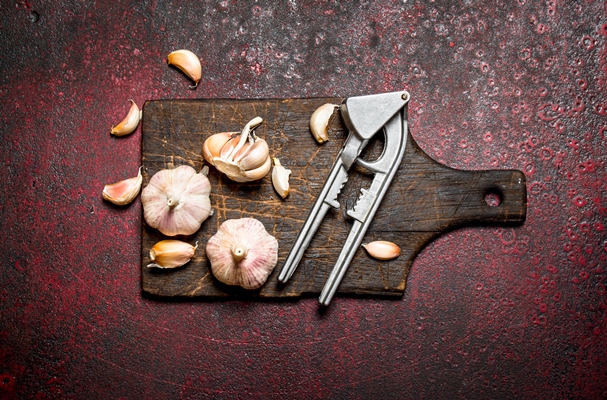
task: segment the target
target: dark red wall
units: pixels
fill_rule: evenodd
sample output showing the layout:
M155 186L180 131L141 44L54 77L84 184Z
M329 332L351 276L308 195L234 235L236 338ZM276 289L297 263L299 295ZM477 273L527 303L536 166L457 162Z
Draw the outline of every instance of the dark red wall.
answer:
M227 0L196 4L191 1L19 1L0 4L0 150L1 154L0 193L0 398L488 398L607 398L607 324L606 311L607 225L606 164L607 149L607 9L602 1L457 1L309 2L294 0L270 6L264 2ZM140 201L121 209L101 200L102 186L135 175L140 164L141 128L124 139L109 136L109 127L124 117L132 98L141 106L147 99L348 96L406 89L411 92L410 122L413 135L429 156L458 169L516 168L524 171L529 185L527 223L517 228L480 227L453 231L430 244L415 260L403 300L336 298L326 312L320 313L316 299L293 301L161 301L143 296L140 287ZM189 80L164 62L168 52L181 48L191 49L202 58L203 77L197 90L188 90Z

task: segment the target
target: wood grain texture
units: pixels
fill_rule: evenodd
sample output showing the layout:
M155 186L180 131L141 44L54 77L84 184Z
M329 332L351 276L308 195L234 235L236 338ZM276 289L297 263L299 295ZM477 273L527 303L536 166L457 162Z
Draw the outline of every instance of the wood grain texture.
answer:
M152 175L162 169L185 164L200 170L204 164L201 152L203 141L213 133L228 131L238 131L253 117L260 116L265 120L255 133L267 141L272 156L279 157L282 163L291 170L291 194L284 201L274 192L269 175L260 181L249 183L234 183L211 167L209 177L212 187L211 202L215 212L194 235L178 238L199 246L194 259L182 268L171 271L148 269L150 248L165 236L142 223L142 287L145 292L157 296L215 297L238 296L289 297L320 293L347 236L352 222L346 217L346 210L353 207L361 188L368 187L373 176L359 167L354 167L339 199L342 206L339 210L329 212L290 281L285 285L278 283L277 276L347 134L336 112L330 123L329 142L318 145L309 132L309 116L319 105L329 102L340 103L339 98L317 98L312 99L262 100L174 100L149 101L144 105L143 120L142 159L145 187ZM387 240L398 244L402 250L400 258L390 261L377 261L368 256L362 248L356 254L339 288L338 293L389 296L402 296L413 259L426 243L442 233L460 226L475 224L505 225L523 223L526 215L526 185L523 173L515 170L468 171L456 170L437 163L424 153L409 134L406 152L398 172L363 241ZM256 217L279 242L279 258L277 266L267 282L261 289L251 292L223 285L212 276L205 252L205 244L224 220L244 217ZM370 160L380 155L384 139L378 134L361 156ZM497 206L489 206L484 198L488 192L499 196L501 203Z

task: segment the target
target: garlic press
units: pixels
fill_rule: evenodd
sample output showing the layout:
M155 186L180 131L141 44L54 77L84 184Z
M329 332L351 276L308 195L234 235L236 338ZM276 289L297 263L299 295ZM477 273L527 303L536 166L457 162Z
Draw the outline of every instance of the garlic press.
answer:
M406 148L408 132L407 107L410 97L407 91L395 92L346 98L340 105L339 112L349 133L331 169L327 179L289 253L278 277L279 282L286 283L293 274L330 207L340 209L340 203L336 200L348 177L348 172L354 163L374 173L373 181L368 189L361 189L361 194L353 209L347 211L347 215L353 219L353 224L347 239L320 295L319 301L323 306L328 306L345 274L348 267L356 252L361 246L364 236L402 160ZM374 161L362 160L359 156L372 137L381 132L384 136L384 148L379 158Z

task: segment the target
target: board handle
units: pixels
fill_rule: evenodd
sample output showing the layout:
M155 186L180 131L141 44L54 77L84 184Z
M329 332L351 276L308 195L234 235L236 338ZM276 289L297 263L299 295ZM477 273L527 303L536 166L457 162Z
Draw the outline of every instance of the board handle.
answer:
M521 224L526 220L527 199L525 174L518 170L500 170L468 171L452 170L453 174L458 175L458 179L454 179L451 185L441 188L443 192L441 196L462 199L455 210L448 228L453 228L459 225L468 224L491 225L495 224L504 225L516 225Z

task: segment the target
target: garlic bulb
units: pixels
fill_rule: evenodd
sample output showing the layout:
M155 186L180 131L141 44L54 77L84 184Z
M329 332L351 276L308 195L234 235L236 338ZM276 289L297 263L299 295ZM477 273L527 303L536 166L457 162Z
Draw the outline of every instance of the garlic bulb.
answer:
M188 263L193 256L198 245L193 246L188 243L177 240L162 240L154 245L150 251L150 259L155 263L148 264L147 267L166 268L176 268Z
M275 266L278 258L278 241L266 231L262 223L254 218L231 219L222 223L216 234L209 239L206 248L206 253L211 265L212 272L218 280L228 285L237 285L247 289L257 289L265 283Z
M338 106L334 104L327 103L321 106L315 110L310 119L310 129L314 137L318 143L323 143L328 140L328 125L331 118L335 110Z
M289 183L289 176L292 171L282 166L278 158L273 158L274 163L274 167L272 171L272 182L274 187L277 192L283 199L287 197L290 192Z
M395 244L391 242L385 241L375 241L370 243L362 245L369 254L373 257L380 260L390 260L396 258L400 255L401 249Z
M137 105L133 100L128 100L132 103L130 109L126 117L117 125L111 127L110 133L116 136L122 136L127 135L133 132L137 127L140 121L141 117L141 113Z
M135 199L139 192L142 184L142 179L141 168L140 166L138 174L136 177L130 178L113 184L105 185L102 195L104 199L118 205L125 205L130 203Z
M194 86L191 88L195 88L198 84L201 78L202 72L201 64L199 58L191 51L182 49L182 50L173 51L168 55L167 59L168 65L173 65L179 69L190 78L194 82Z
M258 180L264 177L269 171L271 167L271 160L269 156L269 149L267 143L264 139L259 138L251 131L263 122L263 118L257 117L246 124L240 135L233 133L224 132L215 134L206 139L203 146L202 153L206 161L217 168L221 172L225 174L231 179L237 182L245 182Z
M157 229L164 234L168 236L193 234L199 229L203 221L210 215L211 207L209 196L211 188L208 178L202 173L197 173L192 167L183 165L173 169L167 169L159 171L151 178L149 184L142 190L141 199L144 210L145 221L152 227Z

